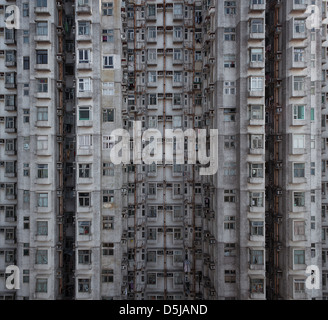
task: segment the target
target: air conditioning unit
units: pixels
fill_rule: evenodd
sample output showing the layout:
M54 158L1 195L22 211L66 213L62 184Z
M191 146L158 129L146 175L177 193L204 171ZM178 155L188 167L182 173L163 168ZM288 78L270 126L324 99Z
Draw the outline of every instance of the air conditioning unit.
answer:
M4 117L0 117L0 122L4 122L5 118Z
M0 167L3 167L5 163L6 162L2 161L0 163Z

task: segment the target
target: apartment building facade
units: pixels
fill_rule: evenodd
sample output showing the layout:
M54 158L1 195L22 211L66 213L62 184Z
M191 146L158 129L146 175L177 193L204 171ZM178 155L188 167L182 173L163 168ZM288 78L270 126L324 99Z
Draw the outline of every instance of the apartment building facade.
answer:
M13 29L0 22L0 79L3 83L0 95L0 294L2 299L126 299L130 300L221 299L320 299L325 297L327 272L325 174L326 32L325 16L327 12L327 1L273 1L155 0L99 1L1 0L0 5L1 22L8 17L7 6L16 5L19 11L19 28ZM218 171L216 175L200 176L201 163L188 164L189 143L193 137L166 136L167 129L198 132L198 129L218 129ZM134 143L134 138L147 131L163 149L162 158L150 163L137 162L132 156L141 157L142 152ZM130 135L130 141L123 144L123 150L130 150L131 163L116 165L111 160L111 150L117 141L112 131L123 127ZM307 265L317 265L323 274L320 290L308 290L305 285ZM6 290L5 268L13 264L19 266L21 274L20 290ZM167 161L166 154L179 154L182 145L185 162ZM322 22L309 28L309 5ZM143 139L142 148L151 147L152 139ZM205 148L196 143L196 150Z

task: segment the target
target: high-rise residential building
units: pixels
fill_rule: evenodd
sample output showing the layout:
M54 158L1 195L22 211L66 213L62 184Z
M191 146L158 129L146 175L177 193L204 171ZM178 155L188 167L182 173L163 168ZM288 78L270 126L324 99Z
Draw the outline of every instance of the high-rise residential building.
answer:
M327 81L327 0L252 0L248 1L198 0L128 0L124 1L62 0L0 1L0 299L94 299L160 300L275 299L326 299L328 292L327 278L328 228L327 216L328 168L326 127ZM210 129L218 130L218 144L215 157L218 162L218 172L212 175L201 175L204 163L199 155L211 154ZM20 272L20 288L6 288L6 267L17 264ZM129 154L129 161L117 165L112 156L118 142L123 147L119 156ZM315 272L312 277L319 279L320 289L308 288L309 265ZM198 152L197 162L189 161L193 150ZM124 129L125 137L118 137L114 129ZM201 138L201 129L207 129L207 142ZM181 163L176 159L181 153L185 157ZM145 162L146 153L155 158ZM156 143L159 149L151 150Z

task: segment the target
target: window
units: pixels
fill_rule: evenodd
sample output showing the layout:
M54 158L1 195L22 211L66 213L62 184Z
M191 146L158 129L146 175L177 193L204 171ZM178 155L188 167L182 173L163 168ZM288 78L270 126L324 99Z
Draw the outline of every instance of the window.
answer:
M5 62L12 62L12 63L16 62L16 51L12 50L6 50L5 53Z
M16 125L15 127L16 117L6 117L5 120L5 128L8 129L15 129Z
M29 43L29 30L23 30L23 43L25 44Z
M250 148L253 149L263 149L264 145L263 143L264 141L263 135L250 135Z
M305 264L305 250L294 250L294 264Z
M182 27L174 27L173 32L174 39L179 40L177 39L182 39Z
M225 278L224 276L225 282L226 283L236 283L236 271L234 270L224 270Z
M91 78L79 78L78 81L79 88L79 92L82 92L91 91Z
M23 270L23 283L29 283L29 270L25 270L27 269Z
M151 83L156 83L157 79L157 75L156 71L152 71L148 72L148 82Z
M227 68L235 68L236 66L236 56L232 54L226 54L228 55L224 55L224 67Z
M262 77L250 77L249 80L249 91L258 91L263 90L264 78Z
M113 230L114 228L114 217L112 216L103 216L103 229L106 230Z
M156 285L157 280L157 276L156 273L148 273L147 276L147 284L152 285Z
M146 52L148 52L148 61L157 61L157 50L155 49L150 49Z
M42 93L47 93L48 91L48 80L49 79L45 78L40 79L42 78L38 79L37 80L37 92Z
M90 264L91 262L91 250L78 250L78 263L81 264Z
M114 145L114 138L113 136L105 135L103 137L103 150L107 150L111 149Z
M48 164L38 164L37 167L37 178L40 179L48 178Z
M224 202L226 202L235 203L236 201L236 190L224 190Z
M234 243L225 243L224 246L224 255L225 257L229 257L236 256L236 244Z
M294 48L294 62L304 62L305 60L305 49L303 48Z
M224 28L224 40L227 41L235 41L236 39L236 29L234 28Z
M305 105L294 105L293 108L293 114L294 120L305 120Z
M236 162L225 162L224 165L224 176L235 176L236 174Z
M151 195L156 195L157 191L157 188L156 183L149 183L148 188L148 194Z
M250 163L249 168L249 177L254 178L263 178L264 176L264 174L263 170L264 166L262 162L261 164L255 163Z
M157 216L157 206L149 206L148 209L147 213L147 217L152 218L156 218Z
M89 0L78 0L78 6L80 7L89 5Z
M79 235L89 235L90 233L90 231L91 221L79 221L78 224Z
M103 190L103 204L113 203L114 201L114 190Z
M48 121L48 107L37 107L37 120L40 121Z
M90 35L90 22L88 21L79 21L78 24L78 35Z
M231 136L230 135L226 135L225 137L224 135L224 145L225 149L234 149L236 145L236 137L235 135Z
M23 3L23 17L28 17L29 15L29 3L27 2L25 3Z
M303 91L304 89L304 77L300 76L295 76L294 79L294 91Z
M78 292L85 293L86 293L90 292L90 288L91 280L89 279L78 279Z
M156 260L157 256L156 251L147 251L147 262L156 262Z
M41 193L37 194L37 199L38 207L48 207L48 193Z
M227 15L235 15L236 13L236 1L224 1L224 13Z
M41 235L45 236L48 235L48 222L46 221L37 221L37 235Z
M303 33L305 33L305 20L303 19L295 19L294 22L294 33L298 34Z
M304 178L305 176L305 163L294 163L294 177L297 178Z
M227 230L234 230L235 228L235 216L225 216L224 219L224 229Z
M79 177L82 178L90 178L91 176L91 164L79 164Z
M5 84L15 84L16 81L16 77L14 72L6 72L5 75Z
M90 114L91 116L90 107L88 106L83 106L79 107L79 120L90 120Z
M236 89L235 82L233 81L225 81L224 84L224 94L229 95L235 95L236 93Z
M259 48L251 48L250 53L250 61L253 62L263 62L264 60L264 58L263 49Z
M36 278L36 292L41 293L47 293L47 279L42 278L38 278L37 280Z
M80 192L79 195L79 206L83 207L87 207L90 206L90 197L91 197L90 193L84 193Z
M298 134L294 134L293 137L293 148L296 149L303 149L305 146L305 136L303 135Z
M315 162L311 162L311 168L310 166L311 175L315 175Z
M103 163L103 176L114 176L114 167L115 167L113 163L109 163L110 162L106 163Z
M42 250L38 249L36 252L36 262L34 263L39 264L48 264L48 250Z
M176 83L181 83L182 81L182 72L178 71L174 71L173 78L173 82Z
M263 265L264 263L264 251L262 250L250 250L250 263L253 265Z
M39 7L47 7L47 0L36 0L36 6Z
M181 94L177 93L174 93L173 96L173 105L176 106L181 106Z
M40 36L48 36L48 22L44 21L39 21L41 22L36 22L36 34Z
M251 293L264 293L264 279L252 279L254 278L250 279L250 289Z
M151 40L156 40L157 36L157 32L156 27L149 27L148 30L148 39Z
M236 108L224 108L223 112L224 114L224 121L227 122L235 122L236 120Z
M305 192L294 192L294 207L304 207L305 205Z
M157 229L155 228L149 228L148 231L147 236L147 240L156 240L157 238Z
M90 61L91 53L89 49L80 49L79 52L79 63L90 63Z
M183 5L180 3L175 3L174 6L173 10L174 16L182 16L183 14Z
M155 17L156 15L156 4L149 4L147 7L147 13L148 17Z
M102 275L102 282L105 283L110 283L114 281L114 271L111 269L103 269L102 272L101 277Z
M299 236L304 236L305 234L305 222L303 221L294 221L294 235Z
M112 29L103 29L102 32L102 41L105 42L114 42L114 30Z
M47 64L48 62L48 51L46 50L36 50L36 64Z
M264 236L264 222L262 221L251 221L250 224L250 234L253 236Z
M48 148L48 136L37 136L37 150L47 150Z
M115 86L114 82L104 82L102 83L103 87L103 91L102 94L105 95L114 95Z
M251 22L251 33L263 33L264 31L264 24L263 19L252 19Z
M264 193L260 192L251 192L250 195L250 206L253 207L263 207L264 199Z
M23 202L25 203L29 203L30 199L30 195L29 190L23 190Z
M111 54L111 56L103 56L103 68L106 69L113 69L114 67L114 58Z
M263 106L261 105L253 105L249 106L249 116L250 120L263 120L264 118Z
M114 244L112 243L103 243L102 246L103 250L102 248L102 255L114 255Z
M305 293L305 280L303 279L294 279L294 291L296 294L300 294Z
M113 14L113 2L103 2L102 5L102 14L105 16L112 16Z

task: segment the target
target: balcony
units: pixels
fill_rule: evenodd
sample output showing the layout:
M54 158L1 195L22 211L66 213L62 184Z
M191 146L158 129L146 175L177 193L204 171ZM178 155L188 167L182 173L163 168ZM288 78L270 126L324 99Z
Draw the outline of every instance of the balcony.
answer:
M86 5L87 4L83 5L77 5L76 9L76 13L79 15L91 15L92 13L92 9L90 5Z
M78 178L78 184L93 184L94 182L93 178L91 177L87 178Z
M250 31L249 36L249 40L264 40L265 38L265 33L263 32L254 32Z
M266 7L265 1L262 2L265 2L260 4L256 3L252 3L254 2L251 0L251 2L249 8L249 12L261 12L265 11Z
M249 122L249 126L261 126L265 125L265 120L263 119L250 119Z
M5 150L5 155L13 156L17 154L17 151L15 150Z
M265 211L264 207L256 206L249 206L249 212L252 213L264 213Z
M81 156L85 156L92 155L93 153L93 148L91 146L88 148L78 148L77 151L77 155Z
M16 60L12 61L6 61L5 64L6 67L15 67L16 65Z
M50 37L48 34L46 35L35 35L34 37L34 41L37 42L42 42L49 43L51 42Z
M46 64L35 64L35 70L38 71L51 71L51 69L48 63Z
M249 267L249 269L252 270L264 270L265 268L264 269L264 264L251 264L250 262Z
M93 125L93 121L91 120L78 120L77 122L77 126L80 127L92 127Z
M303 13L305 12L307 8L307 4L304 2L307 2L307 0L301 0L297 1L300 3L294 3L296 2L295 0L291 0L290 2L289 0L290 8L290 13Z
M265 67L265 65L264 61L250 61L249 64L249 68L252 69L261 69Z
M77 41L80 42L92 42L92 38L91 34L78 34L76 37Z
M93 93L90 89L89 91L78 91L77 94L77 98L84 99L91 99L93 97Z
M45 7L41 6L43 7L39 6L41 7L35 7L34 10L35 15L46 15L50 16L51 15L50 10L48 6Z
M4 42L6 45L14 45L16 44L16 40L15 37L5 37Z
M264 183L264 178L262 177L248 177L248 183L253 184L260 184Z
M35 127L45 128L49 128L51 127L51 123L50 125L49 121L37 120L39 121L35 121Z
M77 69L82 71L85 70L92 70L92 63L90 62L85 62L81 63L81 62L77 64Z
M264 154L264 149L262 148L249 148L249 154L252 155L260 155Z
M35 180L35 184L42 185L50 185L52 182L50 178L38 178L36 179Z
M264 95L264 90L249 90L248 93L248 97L252 98L253 97L263 97Z

